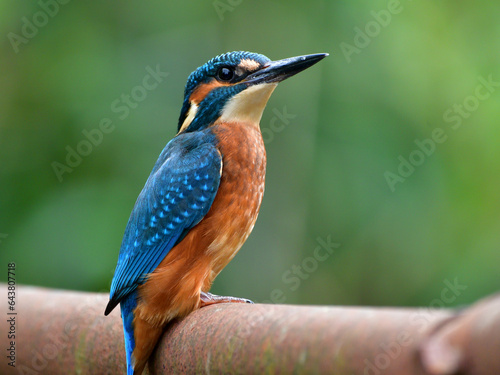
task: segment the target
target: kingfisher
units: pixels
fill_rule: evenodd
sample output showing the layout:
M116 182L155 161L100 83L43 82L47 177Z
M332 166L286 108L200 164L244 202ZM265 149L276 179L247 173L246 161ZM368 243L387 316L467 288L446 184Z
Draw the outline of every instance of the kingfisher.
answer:
M190 74L186 83L183 103L178 123L178 133L163 149L138 197L126 227L110 291L110 299L105 311L106 316L120 303L124 331L127 366L127 374L141 374L160 336L168 323L177 318L182 318L198 308L219 303L251 303L248 299L218 296L208 292L215 278L237 253L252 231L257 218L264 192L266 161L266 153L259 125L266 104L278 83L317 63L329 54L313 54L272 61L262 54L240 51L234 51L216 56Z

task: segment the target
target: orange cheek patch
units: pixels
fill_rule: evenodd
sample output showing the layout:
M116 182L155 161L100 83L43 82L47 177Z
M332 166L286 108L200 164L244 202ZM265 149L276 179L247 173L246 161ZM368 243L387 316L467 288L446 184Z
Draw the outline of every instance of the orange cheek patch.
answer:
M218 80L213 79L213 80L207 83L203 83L198 86L192 93L190 97L190 101L195 103L198 104L214 89L220 87L226 86L230 86L230 84L227 84L216 81Z

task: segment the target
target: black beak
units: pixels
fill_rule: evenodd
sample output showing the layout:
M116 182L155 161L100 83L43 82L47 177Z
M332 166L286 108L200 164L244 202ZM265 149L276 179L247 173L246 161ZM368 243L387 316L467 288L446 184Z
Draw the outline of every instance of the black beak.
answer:
M263 66L261 69L247 76L244 82L248 83L252 85L262 83L278 83L310 67L329 55L326 53L321 53L319 54L315 54L293 57L276 61L272 61Z

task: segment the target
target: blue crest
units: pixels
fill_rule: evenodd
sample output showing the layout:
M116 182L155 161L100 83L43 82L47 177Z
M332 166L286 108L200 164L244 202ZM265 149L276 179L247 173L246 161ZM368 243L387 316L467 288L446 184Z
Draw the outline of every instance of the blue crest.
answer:
M186 117L190 107L189 99L194 89L202 83L207 82L214 78L220 67L229 66L237 66L241 61L246 59L258 62L261 66L272 60L261 54L242 51L235 51L219 55L213 58L192 72L188 78L185 88L183 105L181 111L178 124L179 131ZM204 101L204 107L199 109L198 117L203 119L203 123L196 119L189 128L189 131L198 130L209 124L216 119L226 100L243 90L244 86L239 87L235 85L217 91L207 97Z

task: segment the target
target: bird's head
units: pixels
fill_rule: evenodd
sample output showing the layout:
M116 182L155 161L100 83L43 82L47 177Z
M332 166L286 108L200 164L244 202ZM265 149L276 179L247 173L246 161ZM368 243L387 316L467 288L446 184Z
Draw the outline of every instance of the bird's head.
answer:
M186 84L183 104L179 120L178 129L179 133L200 130L212 125L219 121L244 121L258 125L266 104L271 94L279 82L298 73L323 59L328 54L319 54L300 56L276 61L272 61L264 55L248 52L238 51L222 54L212 59L191 73Z

